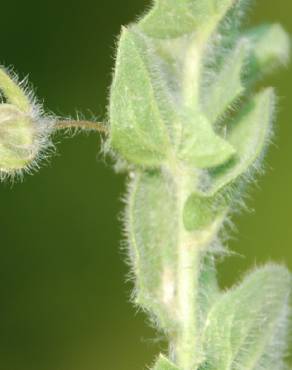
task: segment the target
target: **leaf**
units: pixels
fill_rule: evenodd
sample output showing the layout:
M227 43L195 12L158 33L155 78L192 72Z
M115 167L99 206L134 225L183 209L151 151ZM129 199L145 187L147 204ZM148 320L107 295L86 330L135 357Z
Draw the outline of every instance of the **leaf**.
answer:
M177 262L176 255L178 231L178 218L179 216L176 203L175 187L171 179L156 170L155 172L149 172L137 173L131 183L126 214L126 228L128 237L130 257L132 262L133 269L136 279L136 302L146 309L154 313L158 319L162 327L169 329L175 325L175 321L172 316L175 316L173 303L175 291L176 267Z
M218 24L227 13L236 3L241 3L237 0L179 0L155 0L152 8L148 14L140 21L140 28L148 35L154 38L159 38L163 39L179 37L202 29L212 29L214 25Z
M269 73L276 68L287 64L289 60L291 41L289 36L279 24L268 24L253 28L244 34L243 38L247 40L251 44L250 59L247 80L251 82L265 74Z
M193 112L189 112L189 114L185 115L180 148L178 155L179 159L196 168L210 168L224 163L232 157L235 153L234 148L226 141L217 135L215 133L211 125L203 115Z
M270 370L278 370L283 369L283 358L284 345L281 339L286 336L287 328L288 299L291 286L291 276L288 270L280 266L268 265L253 272L237 287L223 294L221 298L213 307L209 313L203 339L206 362L201 369L216 370L257 370L261 369Z
M241 41L233 51L227 56L222 68L216 75L215 80L212 84L207 86L203 98L203 109L207 117L211 123L215 123L220 116L223 115L236 99L242 95L245 89L242 80L243 69L248 55L248 48L247 42Z
M170 362L167 358L162 355L161 354L158 360L153 369L154 370L179 370L175 365Z
M205 87L203 85L204 96L202 97L203 109L208 119L213 123L242 95L245 89L245 85L257 79L261 76L270 72L277 67L287 64L289 60L290 48L290 38L280 25L276 24L270 25L263 25L252 29L245 33L239 40L234 50L225 55L221 70L213 72L216 76L211 84L207 83ZM215 70L215 65L211 67Z
M133 30L124 29L120 39L114 79L111 90L110 107L109 111L111 124L110 133L110 138L113 149L117 151L128 161L139 165L156 166L162 163L170 149L171 141L169 124L177 121L173 119L174 111L172 110L173 104L167 102L166 92L163 88L163 82L159 83L161 77L153 70L151 62L149 62L151 51L144 37Z
M212 253L207 252L201 259L201 266L199 279L198 290L198 301L200 316L201 326L204 326L206 319L207 315L214 304L220 298L221 294L220 288L218 282L216 266L216 256ZM218 248L219 254L221 252Z
M222 218L226 209L228 205L227 201L222 194L216 194L210 197L206 196L202 194L198 194L194 193L188 199L184 207L183 215L184 223L186 230L191 231L196 231L204 229L216 222L218 218Z
M151 41L134 29L123 31L120 42L115 76L111 91L110 118L111 123L110 136L111 146L129 162L149 167L158 167L172 158L180 159L194 167L207 168L223 164L233 155L234 151L231 145L215 134L213 128L206 118L194 111L177 107L176 96L170 94L162 70L159 70L159 63L153 52ZM181 146L177 149L180 142Z
M243 175L256 168L257 164L261 159L271 133L275 107L275 95L273 89L267 88L253 97L241 112L235 121L227 134L226 140L237 150L234 159L227 164L211 171L209 180L212 185L208 192L209 195L214 194L226 185L231 183Z

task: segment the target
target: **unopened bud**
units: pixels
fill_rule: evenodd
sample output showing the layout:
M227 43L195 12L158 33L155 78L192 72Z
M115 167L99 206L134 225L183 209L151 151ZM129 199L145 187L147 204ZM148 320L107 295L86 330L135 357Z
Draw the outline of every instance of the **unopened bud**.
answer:
M0 104L0 175L11 174L30 168L35 162L43 148L47 144L50 133L50 121L42 119L36 108L30 101L19 85L2 69L0 69L0 89L6 101L5 103Z

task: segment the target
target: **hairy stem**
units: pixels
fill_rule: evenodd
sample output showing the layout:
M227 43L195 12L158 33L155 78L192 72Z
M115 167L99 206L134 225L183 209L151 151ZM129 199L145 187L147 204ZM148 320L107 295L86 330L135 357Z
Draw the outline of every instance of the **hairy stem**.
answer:
M176 287L176 312L178 320L178 329L173 338L170 338L171 346L174 354L173 359L179 368L185 370L191 370L197 368L202 363L203 359L200 340L200 334L201 330L200 323L201 308L199 306L199 283L202 266L203 256L211 243L217 234L221 220L219 219L206 228L190 232L185 227L183 219L184 206L190 193L195 190L199 176L190 173L183 166L177 165L171 172L176 184L176 194L179 216L179 234L177 248L177 272L175 285ZM210 284L214 284L217 280L212 270L212 276Z
M175 172L174 178L176 179L177 195L180 225L179 226L178 251L177 291L177 311L179 323L179 329L176 340L175 349L175 355L177 364L182 368L186 370L190 370L194 364L194 359L197 335L197 312L196 301L198 278L198 250L189 232L186 231L183 222L183 209L188 195L189 181L189 175L179 168Z
M89 130L93 130L102 133L107 134L108 130L107 129L103 123L94 122L82 120L81 121L77 120L60 120L62 121L57 121L55 128L56 130L60 130L73 128Z
M176 186L179 221L177 251L177 273L175 285L176 285L176 309L179 326L174 341L174 351L175 361L179 367L185 370L192 370L195 360L195 352L197 337L197 313L196 300L198 280L199 263L198 259L199 253L195 240L193 240L191 233L187 232L184 226L183 219L183 215L184 205L188 196L191 183L189 174L184 169L179 166L175 166L172 170L172 176L175 181Z
M154 322L169 340L169 358L159 357L152 370L196 370L203 369L216 370L256 368L282 370L282 353L273 351L275 338L286 332L276 324L285 298L285 290L280 291L281 282L275 284L269 272L261 271L254 273L252 279L245 279L241 285L226 292L221 291L217 282L215 260L225 250L215 246L221 241L219 231L238 201L243 182L257 169L270 136L274 113L275 95L272 89L265 89L254 95L250 89L251 85L247 78L251 74L253 83L267 71L281 64L288 57L290 41L285 32L277 24L241 33L239 26L247 0L154 0L150 11L137 23L123 28L118 47L115 72L110 95L109 117L111 125L108 144L117 160L118 168L128 169L131 174L125 228L128 237L130 257L135 275L135 302L151 315ZM280 268L280 281L288 283L287 272Z
M178 312L181 326L177 337L176 352L176 359L177 363L182 369L189 370L193 368L196 358L198 332L197 317L197 303L198 281L199 261L196 243L189 238L187 234L182 237L182 242L179 248L178 278L177 283Z

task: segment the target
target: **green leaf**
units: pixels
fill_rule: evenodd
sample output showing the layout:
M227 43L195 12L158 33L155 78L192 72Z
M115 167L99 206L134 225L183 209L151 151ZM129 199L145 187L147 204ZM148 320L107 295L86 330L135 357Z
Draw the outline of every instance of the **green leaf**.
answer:
M234 150L230 144L215 134L212 126L205 117L193 110L188 110L177 106L176 96L169 93L169 89L162 70L159 69L159 62L155 56L152 48L154 47L150 40L135 29L123 30L117 60L115 76L111 91L110 118L111 123L110 136L111 147L130 163L151 167L158 167L169 160L180 159L194 167L201 168L207 168L220 165L227 161L234 154Z
M209 121L201 114L194 112L189 112L189 114L185 115L184 122L182 129L182 134L180 150L178 154L179 159L196 168L210 168L224 163L232 157L235 153L234 147L217 135L215 133Z
M276 68L287 64L289 60L291 43L290 37L279 24L268 24L253 28L244 34L244 39L247 39L251 45L250 60L249 64L247 80L251 82L265 74L269 73Z
M228 204L226 199L220 194L216 194L210 197L199 194L193 193L188 199L184 207L183 217L184 221L185 228L189 231L200 230L205 228L209 226L223 216Z
M176 255L178 231L178 213L175 192L175 186L169 177L155 170L155 172L150 172L136 173L130 185L127 211L126 212L126 227L130 249L129 251L134 273L136 278L136 302L146 309L154 313L158 319L162 328L171 329L175 324L175 314L173 301L175 292L176 266L177 262Z
M217 73L213 83L205 88L204 95L202 98L203 104L203 110L210 122L215 123L219 117L223 115L237 98L241 96L244 91L244 87L242 83L242 75L247 56L248 47L247 42L240 41L237 46L225 59L222 69Z
M271 133L275 107L275 95L273 89L268 88L253 97L241 112L233 124L230 130L227 134L227 139L231 145L235 148L237 153L233 160L227 164L211 171L209 180L211 185L208 193L212 195L228 184L232 183L241 176L249 171L254 170L261 159Z
M172 108L173 104L167 101L166 91L161 80L161 76L155 70L153 63L155 56L152 56L151 47L144 36L131 29L123 29L119 44L114 80L111 90L110 109L110 120L111 124L110 133L110 139L113 149L118 152L128 161L137 164L149 166L157 166L162 163L168 154L171 143L171 130L169 125L178 121L173 119L174 112Z
M260 369L271 370L278 370L283 369L283 352L285 348L283 339L287 336L287 329L288 300L291 287L291 276L288 270L282 267L274 265L268 265L252 273L237 287L223 294L221 298L213 307L208 315L203 339L206 362L201 369L216 370L237 370L241 369L248 370Z
M158 360L153 369L154 370L179 370L175 365L170 362L167 358L162 355L161 354Z
M220 298L221 294L220 288L218 282L216 266L216 256L213 254L208 252L201 258L201 266L199 280L199 288L198 301L200 309L200 318L202 323L205 323L206 318L211 308L217 301ZM218 253L223 252L218 249Z
M188 34L203 28L206 29L212 29L215 25L219 23L226 14L235 4L241 2L237 0L179 0L155 0L153 7L150 11L140 22L141 29L147 34L152 37L165 39L170 38L174 38Z

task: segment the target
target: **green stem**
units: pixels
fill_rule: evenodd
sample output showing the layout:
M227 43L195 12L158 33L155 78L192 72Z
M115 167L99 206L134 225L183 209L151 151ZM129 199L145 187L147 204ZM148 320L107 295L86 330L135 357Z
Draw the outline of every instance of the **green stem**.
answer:
M189 173L178 165L171 171L176 183L178 208L179 214L179 233L177 251L177 257L178 261L177 266L176 289L176 309L178 321L178 330L173 341L174 343L175 360L180 369L187 370L193 369L196 359L195 349L197 348L198 330L197 313L197 300L199 272L199 249L196 242L193 238L193 235L184 228L183 217L184 206L191 189L195 186L194 182L194 178L190 179Z
M176 310L178 321L178 329L171 341L171 346L174 350L174 360L180 370L192 370L198 368L202 361L202 352L200 346L200 315L199 302L201 269L206 250L212 241L218 230L218 222L216 221L205 229L191 232L187 231L184 225L183 216L184 206L189 195L195 191L196 185L196 178L185 169L178 166L172 171L173 178L176 179L177 198L179 213L179 233L177 251L177 258L176 295Z
M197 316L198 314L197 301L199 266L199 258L196 244L191 242L187 235L183 236L181 245L179 247L178 279L177 283L178 293L178 312L180 323L180 329L177 337L176 356L177 356L176 360L179 367L184 370L190 370L194 368L197 356L196 353L198 349L198 327Z
M105 125L101 123L94 122L82 120L81 121L77 120L62 120L57 122L55 126L55 130L60 130L73 128L89 130L92 130L107 134L109 132L108 131Z

